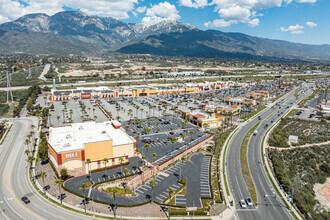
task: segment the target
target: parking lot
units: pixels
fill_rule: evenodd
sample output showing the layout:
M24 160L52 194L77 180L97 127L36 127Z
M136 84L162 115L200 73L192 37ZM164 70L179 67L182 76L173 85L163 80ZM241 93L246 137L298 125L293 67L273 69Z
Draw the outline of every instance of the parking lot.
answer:
M123 126L126 130L129 135L134 136L139 135L140 139L137 139L137 148L140 149L142 156L145 156L147 161L156 164L160 164L168 160L181 152L185 151L188 148L202 141L210 136L210 134L205 133L196 128L195 126L189 123L182 124L183 120L178 118L172 117L162 117L158 118L148 119L143 120L139 123L133 121L129 121L123 122Z
M186 195L175 195L175 204L182 206L193 207L202 207L201 198L204 197L211 197L209 181L209 170L210 158L200 153L196 153L191 155L187 162L179 162L165 171L160 173L154 178L156 185L152 188L150 185L150 180L145 183L134 190L135 196L116 196L116 205L135 205L145 203L151 199L161 203L165 202L169 193L169 187L176 191L182 188L182 184L178 183L178 180L185 178L187 183L186 188ZM70 179L65 182L63 186L83 196L83 192L79 188L81 184L91 179L96 183L106 180L111 180L120 177L124 177L124 175L121 171L121 167L113 169L92 173L91 178L87 175L82 176ZM92 188L90 195L93 199L105 202L115 203L114 198L107 193L98 189ZM140 163L138 158L130 158L130 165L124 167L131 171L127 175L138 172L135 165Z

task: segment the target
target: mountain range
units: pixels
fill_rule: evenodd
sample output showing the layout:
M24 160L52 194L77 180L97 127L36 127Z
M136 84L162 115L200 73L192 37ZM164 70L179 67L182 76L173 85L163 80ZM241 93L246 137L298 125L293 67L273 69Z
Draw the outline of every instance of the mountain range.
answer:
M250 36L240 33L229 33L213 30L204 31L188 24L182 23L174 19L166 19L154 25L127 23L108 17L90 16L82 12L70 11L64 11L51 16L42 13L26 15L14 21L0 24L0 53L62 54L95 55L112 52L143 54L152 54L168 56L176 56L199 57L269 60L291 59L312 60L330 60L330 45L310 45Z

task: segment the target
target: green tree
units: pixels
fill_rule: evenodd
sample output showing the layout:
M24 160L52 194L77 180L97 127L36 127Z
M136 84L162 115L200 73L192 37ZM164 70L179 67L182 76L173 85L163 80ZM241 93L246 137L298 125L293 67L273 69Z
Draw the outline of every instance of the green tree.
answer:
M104 167L106 171L107 162L108 164L109 160L108 158L104 158L103 161L103 163L105 167Z
M47 175L44 171L40 171L38 174L39 178L42 178L43 183L44 195L46 193L45 188L44 182L44 178L48 177L47 176Z
M119 158L121 169L121 174L122 172L122 163L124 162L124 158L122 157Z
M69 176L67 169L68 168L63 167L60 171L61 178L62 180L66 180Z
M153 193L154 185L155 187L157 183L156 182L153 178L149 183L149 184L152 189L152 193L150 201L151 203L151 199L153 198Z
M86 183L82 183L80 187L79 186L79 190L83 190L84 198L84 203L83 201L84 205L85 213L86 215L86 197L85 190L88 190L89 188L89 187Z
M116 194L118 191L118 189L116 188L110 188L109 192L114 199L114 208L113 206L114 217L116 220Z
M62 204L62 198L61 187L63 186L64 180L60 179L58 179L56 180L54 185L59 187L59 189L60 197L59 195L61 206Z

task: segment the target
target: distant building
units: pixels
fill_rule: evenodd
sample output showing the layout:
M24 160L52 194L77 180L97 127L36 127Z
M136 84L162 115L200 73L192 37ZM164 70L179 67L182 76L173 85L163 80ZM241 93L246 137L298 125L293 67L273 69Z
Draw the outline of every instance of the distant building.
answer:
M221 126L223 121L224 121L224 117L221 115L215 113L209 114L205 112L201 111L182 111L180 112L183 119L185 119L191 123L202 128L215 128Z
M101 123L92 122L84 123L76 123L63 127L50 128L48 140L49 154L49 158L53 163L56 169L59 171L64 167L68 169L69 174L73 175L86 174L88 171L88 167L85 160L90 159L92 163L90 165L92 171L105 165L102 162L104 158L108 158L109 162L107 166L115 165L120 163L119 158L123 158L126 163L129 157L134 156L136 145L136 140L128 135L122 127L121 129L121 123L117 121L109 121Z

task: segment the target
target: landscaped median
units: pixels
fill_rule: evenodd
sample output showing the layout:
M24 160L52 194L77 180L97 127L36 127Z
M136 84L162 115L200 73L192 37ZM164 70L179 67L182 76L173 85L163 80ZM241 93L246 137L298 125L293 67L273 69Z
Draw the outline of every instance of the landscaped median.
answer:
M251 136L258 126L259 126L260 122L258 122L255 126L250 129L244 138L241 146L240 153L240 159L241 169L245 183L253 201L257 204L257 196L256 189L254 185L252 177L250 173L247 156L248 144Z

